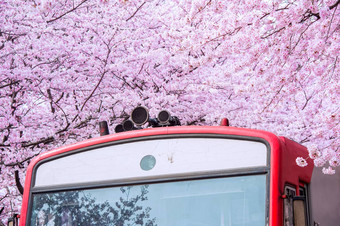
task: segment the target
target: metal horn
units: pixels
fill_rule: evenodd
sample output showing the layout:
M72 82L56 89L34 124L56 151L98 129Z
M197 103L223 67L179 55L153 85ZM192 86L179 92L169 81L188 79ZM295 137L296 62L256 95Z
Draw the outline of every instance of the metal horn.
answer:
M115 132L117 133L122 132L124 132L124 129L122 124L118 124L115 128Z
M134 125L133 121L129 120L127 120L123 122L122 126L124 130L124 131L128 131L137 129Z
M181 125L179 120L178 117L174 116L170 116L172 115L167 111L165 110L161 110L163 111L159 112L157 119L158 119L160 125L163 126L172 126Z
M149 113L147 109L145 107L139 106L134 109L131 114L131 119L133 123L137 126L139 126L143 125L148 122L149 118Z

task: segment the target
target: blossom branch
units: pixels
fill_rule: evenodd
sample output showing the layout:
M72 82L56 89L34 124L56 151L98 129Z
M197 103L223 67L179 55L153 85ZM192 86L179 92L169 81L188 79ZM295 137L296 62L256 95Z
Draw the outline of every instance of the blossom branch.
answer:
M291 47L289 51L290 55L291 53L296 47L301 40L301 39L303 35L313 23L317 22L316 21L312 21L311 23L307 25L307 27L303 30L299 36L298 40L297 41L294 45L292 49Z
M340 4L340 0L339 0L336 2L331 6L328 8L331 10L336 7Z
M77 5L77 6L66 12L55 18L48 21L46 22L49 23L53 22L55 21L74 11L86 2L89 0L84 0Z
M261 113L262 113L272 104L274 100L279 94L283 88L284 86L284 84L283 84L271 99L269 103L264 107Z
M126 18L126 22L133 18L139 10L143 7L146 2L143 2L136 10L127 20Z
M92 91L91 93L87 98L83 104L80 110L81 111L83 110L85 106L88 101L93 95L95 91L96 91L103 79L105 74L108 72L106 71L105 70L102 74L100 79L95 87Z
M5 88L9 86L16 85L20 83L20 81L11 81L11 82L4 85L0 86L0 89Z
M274 31L274 32L271 33L265 36L261 36L261 39L265 39L275 34L280 32L281 31L285 29L285 27L283 27L279 29Z
M19 168L23 168L23 164L28 161L29 161L33 158L37 156L39 154L35 154L21 161L15 162L10 163L6 164L4 162L0 162L2 165L10 167L18 166Z
M22 185L20 181L19 172L18 170L15 170L15 177L16 187L17 187L20 194L23 195L24 190Z
M326 38L326 42L328 40L329 36L329 34L331 27L334 17L335 13L337 9L337 4L336 7L332 15L332 17L327 31ZM339 3L340 0L338 1Z

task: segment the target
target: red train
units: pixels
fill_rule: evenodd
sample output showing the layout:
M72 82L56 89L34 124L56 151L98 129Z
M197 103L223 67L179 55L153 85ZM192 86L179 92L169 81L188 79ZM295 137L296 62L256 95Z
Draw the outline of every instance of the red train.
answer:
M269 226L296 226L317 225L311 214L310 185L314 165L309 159L307 167L299 167L296 163L296 157L307 157L308 153L305 147L287 138L277 136L269 132L242 128L229 127L225 119L220 126L180 126L179 118L171 116L167 111L162 111L157 118L149 118L148 111L142 107L138 107L132 112L131 119L116 127L116 134L103 136L53 150L40 155L32 161L27 171L20 221L20 226L51 225L182 225L198 226L202 225ZM145 123L149 123L153 128L140 129ZM103 126L101 133L105 134L109 131ZM17 224L17 219L13 219L12 224Z

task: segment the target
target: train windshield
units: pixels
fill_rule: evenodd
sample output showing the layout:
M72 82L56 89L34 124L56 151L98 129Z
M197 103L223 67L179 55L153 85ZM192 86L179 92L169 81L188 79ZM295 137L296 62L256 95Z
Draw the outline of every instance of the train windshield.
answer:
M185 226L222 225L265 225L267 212L266 201L268 187L266 183L269 170L268 161L268 148L265 143L252 140L231 139L215 135L208 136L204 135L196 137L182 135L175 137L166 138L142 139L111 143L60 154L41 162L35 169L29 216L30 225L61 225L65 226L86 225L116 225L120 226L131 225L181 225Z
M225 226L230 225L241 226L264 226L266 221L266 174L189 180L128 186L75 190L56 192L36 193L33 197L32 213L30 219L30 225L61 225L65 226L86 225L113 225L117 226L133 225L190 226Z

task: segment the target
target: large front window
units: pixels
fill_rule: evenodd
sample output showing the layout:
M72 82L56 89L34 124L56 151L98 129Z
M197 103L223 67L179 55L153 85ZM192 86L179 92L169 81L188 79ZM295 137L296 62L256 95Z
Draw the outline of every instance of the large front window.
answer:
M268 187L266 183L269 170L268 161L268 149L266 144L257 140L242 140L237 137L232 139L223 135L178 135L136 139L113 142L60 154L40 162L34 169L34 178L32 183L29 219L30 225L67 226L107 225L124 226L132 225L187 226L221 226L225 225L246 226L266 226L268 213L267 195Z
M240 226L265 226L266 213L266 174L258 175L240 176L170 182L118 187L111 187L58 192L38 193L34 195L30 225L47 225L51 226L58 225L68 226L85 225L113 225L117 226L134 225L185 226L227 226L231 225Z

